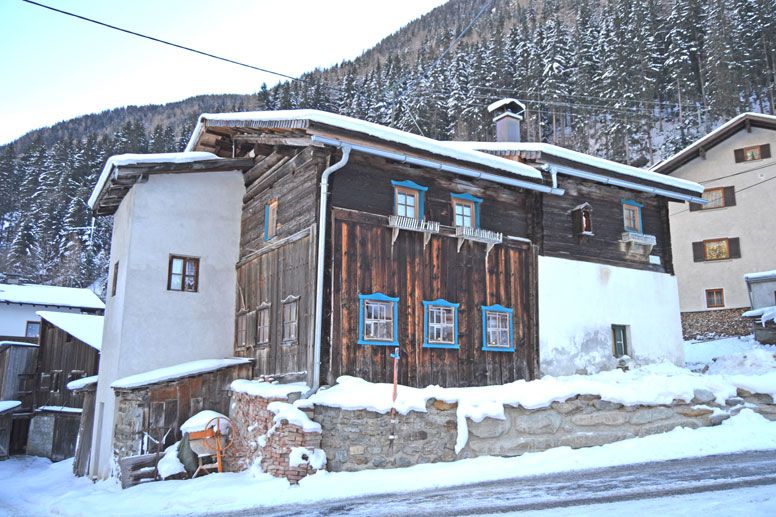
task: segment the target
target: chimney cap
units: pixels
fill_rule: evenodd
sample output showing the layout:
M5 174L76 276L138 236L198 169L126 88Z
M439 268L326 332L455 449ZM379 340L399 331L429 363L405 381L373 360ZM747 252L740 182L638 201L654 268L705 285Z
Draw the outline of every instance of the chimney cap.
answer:
M491 103L486 109L495 116L501 115L505 113L509 113L521 116L525 109L525 105L516 99L510 98L505 98Z

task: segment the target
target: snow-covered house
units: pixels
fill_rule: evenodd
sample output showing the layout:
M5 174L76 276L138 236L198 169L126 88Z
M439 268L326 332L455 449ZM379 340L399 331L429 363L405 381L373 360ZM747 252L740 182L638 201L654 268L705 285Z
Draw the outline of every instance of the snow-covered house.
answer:
M86 289L30 284L20 284L2 283L0 287L0 339L9 339L28 338L33 341L37 339L40 329L40 319L35 312L42 310L88 314L102 314L105 307L104 303L90 290Z
M776 116L753 113L744 113L732 119L700 139L653 167L652 171L704 184L706 205L674 206L670 214L673 260L678 281L683 324L688 337L706 331L729 334L750 332L749 324L740 319L741 312L750 306L746 284L741 280L748 272L769 270L776 267L773 251L776 247L776 220L771 214L776 198L776 160L772 155L772 148L776 147Z
M675 282L672 277L667 202L702 201L698 184L586 157L558 157L547 149L540 159L514 155L510 159L474 149L472 145L441 142L359 120L313 110L202 115L185 153L151 157L120 157L109 162L89 203L97 214L115 214L110 281L93 450L91 475L106 476L112 459L111 439L115 418L110 387L119 377L199 359L222 359L232 355L253 359L253 375L305 381L313 390L346 374L378 382L391 381L396 348L399 353L399 382L408 385L479 386L535 378L544 373L571 373L615 366L620 356L631 355L642 361L682 360ZM494 107L500 123L519 120L511 101Z

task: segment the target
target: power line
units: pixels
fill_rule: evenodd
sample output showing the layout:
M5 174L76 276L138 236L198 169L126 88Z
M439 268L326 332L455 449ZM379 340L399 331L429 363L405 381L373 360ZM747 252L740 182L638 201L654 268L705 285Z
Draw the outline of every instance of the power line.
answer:
M159 38L116 26L97 20L30 0L20 0L23 2L84 21L89 22L107 28L142 38L207 57L280 77L295 81L299 81L308 84L313 84L311 81L261 67L256 66L207 52ZM337 91L341 91L340 89L321 82L321 86Z
M708 183L708 182L750 172L752 172L764 168L769 167L775 165L772 163L760 166L736 173L728 176L717 178L714 180L707 180L700 183ZM774 176L748 186L739 189L735 189L736 194L740 193L767 182L774 180L776 180L776 176ZM689 208L685 208L669 215L677 215L689 211Z

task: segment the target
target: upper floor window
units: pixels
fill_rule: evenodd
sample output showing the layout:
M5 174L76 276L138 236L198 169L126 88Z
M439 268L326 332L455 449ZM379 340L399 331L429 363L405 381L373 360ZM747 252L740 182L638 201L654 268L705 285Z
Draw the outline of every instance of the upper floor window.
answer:
M255 341L255 335L253 331L255 327L256 316L257 312L255 311L241 311L237 316L237 325L236 332L237 346L243 348L253 346Z
M41 323L34 321L26 321L25 337L39 337L40 333Z
M264 237L265 240L270 240L277 234L277 213L278 203L277 199L274 199L265 205Z
M482 307L483 345L483 350L488 351L514 351L514 346L512 326L512 319L513 313L512 309L496 304L496 305Z
M642 216L642 209L643 205L632 200L622 200L623 217L624 229L629 232L638 233L643 233Z
M256 342L260 345L270 343L270 305L264 302L257 310L257 325Z
M724 307L724 293L723 289L719 288L720 289L708 289L705 291L706 297L706 302L707 308L719 308Z
M282 342L296 342L298 339L298 303L299 297L290 296L283 300L282 311Z
M199 258L170 255L169 262L167 290L177 291L198 292Z
M483 199L467 194L451 194L453 209L453 221L455 226L463 227L480 228L480 205Z
M434 301L423 301L424 313L424 340L423 347L428 348L459 348L458 335L458 310L459 304L454 304L442 299L438 299Z
M690 211L711 209L735 206L736 202L735 192L735 188L731 186L732 187L715 187L704 190L702 197L707 201L706 205L690 203Z
M408 180L406 181L391 181L394 188L394 214L401 217L407 217L415 219L424 219L424 195L428 188Z
M584 203L571 210L573 228L575 233L578 235L593 235L592 218L592 206L588 203Z
M717 239L711 239L692 243L693 251L693 257L695 262L722 260L737 258L741 258L740 242L740 238L719 238Z
M367 345L398 346L398 306L399 298L388 297L380 292L368 295L359 294L359 329L358 344Z
M763 159L770 158L771 156L770 144L764 144L760 145L756 145L737 149L734 150L734 155L736 163L748 161L755 161Z

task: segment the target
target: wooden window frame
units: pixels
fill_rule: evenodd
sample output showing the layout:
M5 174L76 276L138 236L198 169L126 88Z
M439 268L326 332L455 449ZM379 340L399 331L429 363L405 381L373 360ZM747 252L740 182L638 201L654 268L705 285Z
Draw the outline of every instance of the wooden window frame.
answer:
M452 224L456 227L466 227L468 226L457 224L457 217L456 208L458 205L470 207L471 212L471 225L467 227L475 228L480 228L480 211L482 199L468 194L451 194L452 214Z
M264 302L257 307L256 312L256 342L257 346L265 346L270 344L272 339L271 330L271 304ZM266 314L267 321L267 325L261 325L261 318L263 314ZM266 339L262 339L262 329L266 329Z
M35 321L30 320L26 321L25 333L25 337L40 337L41 333L42 326L42 322L40 321ZM31 335L30 332L30 328L31 324L33 326L37 325L37 335Z
M402 217L411 217L406 215L402 216L399 213L399 193L408 196L412 196L415 198L414 219L421 220L425 217L424 207L425 201L425 193L429 188L409 180L390 180L394 190L393 214Z
M282 300L281 305L281 343L285 344L298 343L299 339L300 297L291 295ZM295 319L291 320L286 320L286 308L294 306ZM293 335L290 335L291 331L289 330L289 337L287 337L287 329L294 329L293 330Z
M730 251L730 238L723 238L721 239L708 239L703 241L704 262L705 261L709 262L713 261L728 260L731 258ZM708 244L713 243L717 243L720 242L724 242L725 245L726 255L725 257L717 258L709 258L708 249Z
M621 200L622 208L622 217L624 230L631 233L639 234L643 234L644 230L642 212L643 205L632 200ZM626 212L633 212L635 215L634 220L637 224L637 228L633 228L628 225L628 221L626 218Z
M630 348L628 332L628 325L613 324L611 325L612 331L612 353L615 358L619 358L625 356L630 356L629 348ZM618 355L617 346L617 334L618 330L622 332L622 353Z
M706 302L706 308L725 308L724 288L714 288L705 290ZM710 304L710 295L713 297L719 294L720 304Z
M402 205L399 202L401 194L406 197L412 197L414 200L413 215L409 216L405 214L403 217L411 217L415 219L421 219L420 215L420 193L416 190L404 187L395 187L394 215L402 216L399 212L399 206L409 207L406 203Z
M265 206L264 236L264 240L267 241L273 239L277 234L277 222L278 200L276 198L270 200Z
M469 227L476 228L476 219L475 206L473 202L466 200L455 199L453 202L453 220L454 226ZM458 224L458 220L459 214L457 214L457 209L459 206L469 208L470 212L469 218L471 223L470 225ZM461 214L462 222L464 222L464 220L467 216Z
M424 313L424 335L423 348L436 348L459 349L458 324L459 326L459 304L449 302L443 299L439 299L432 301L423 301ZM440 324L431 324L431 312L438 309L448 311L452 311L453 316L452 331L452 341L436 340L431 338L431 329L432 325L437 326L437 325L446 326L444 322Z
M241 310L237 315L235 332L236 348L241 349L253 347L255 345L256 337L254 330L255 325L256 311Z
M168 264L167 290L175 292L199 292L199 283L200 261L199 257L170 254ZM181 279L181 289L174 289L172 286L172 277L180 274L177 273L173 274L173 264L175 260L182 260ZM187 261L194 261L195 269L193 276L194 282L193 288L189 290L186 286L186 276L192 276L187 274Z
M594 236L592 214L593 210L589 203L583 203L570 211L572 219L572 224L574 233L581 238L584 236Z
M375 293L371 294L359 294L359 311L358 344L363 345L388 346L399 346L398 339L398 311L399 297L390 297L382 293ZM391 319L377 321L387 321L391 322L392 334L390 338L384 339L370 335L367 335L366 330L368 321L366 308L367 304L383 304L387 306L386 314L391 316Z
M497 304L489 306L482 306L482 337L483 343L482 350L486 351L501 352L515 352L513 317L513 309ZM488 336L490 330L488 324L488 317L496 314L500 316L506 316L508 328L508 341L507 346L489 343Z
M111 285L111 295L112 297L116 295L117 291L118 276L118 272L120 263L121 262L117 261L114 264L112 280Z

